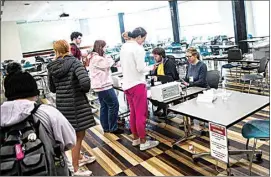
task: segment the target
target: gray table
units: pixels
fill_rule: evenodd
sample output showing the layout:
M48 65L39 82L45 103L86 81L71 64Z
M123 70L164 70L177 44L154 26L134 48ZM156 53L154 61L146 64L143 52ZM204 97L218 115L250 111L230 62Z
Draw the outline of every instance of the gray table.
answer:
M196 102L196 98L177 105L171 107L168 109L178 114L184 115L185 132L185 136L174 144L175 145L179 143L195 137L192 133L191 128L191 122L190 118L197 119L204 122L210 122L224 126L228 129L230 127L248 117L259 111L265 107L269 105L270 101L269 102L269 97L257 95L253 95L234 91L227 91L233 94L224 102L220 96L212 103L200 103ZM246 154L250 154L252 150L229 150L229 155L235 155L244 153ZM192 156L193 159L197 159L204 156L210 155L210 153L204 153L200 154L196 154ZM230 168L229 163L227 164L228 170L228 175L230 175ZM217 92L221 92L221 89L218 89ZM260 151L255 151L256 153L260 153Z
M195 87L191 87L184 89L182 93L181 92L180 96L169 99L162 102L163 103L168 105L176 101L182 100L184 101L188 98L192 96L196 95L203 92L203 91L207 89L206 88ZM128 102L126 101L127 106L128 110L127 111L120 114L118 115L121 117L125 117L129 116L130 111L129 110ZM114 87L113 85L113 88L119 91L124 92L122 88L120 87ZM152 101L151 97L146 98L150 101Z
M228 49L236 47L239 47L236 45L209 45L207 46L213 47L214 46L218 46L220 50L221 49Z
M206 103L197 103L195 98L191 100L185 102L171 107L168 109L174 112L200 120L204 122L212 122L224 126L228 128L246 118L258 111L269 105L270 101L269 102L269 97L258 95L249 94L233 91L226 91L232 93L232 94L227 101L223 101L221 97L218 97L212 104ZM221 89L218 89L217 92L221 92Z
M162 102L162 103L169 104L173 102L178 100L185 99L191 96L196 95L203 92L205 89L206 91L206 88L196 87L188 87L187 89L183 89L183 91L180 95L180 96L169 99ZM119 91L124 92L122 88L120 87L112 87L115 89ZM148 100L152 100L151 97L148 97ZM148 90L150 90L149 88Z
M249 43L250 41L252 43L260 41L262 39L248 39L244 40L238 41L244 43L245 42Z

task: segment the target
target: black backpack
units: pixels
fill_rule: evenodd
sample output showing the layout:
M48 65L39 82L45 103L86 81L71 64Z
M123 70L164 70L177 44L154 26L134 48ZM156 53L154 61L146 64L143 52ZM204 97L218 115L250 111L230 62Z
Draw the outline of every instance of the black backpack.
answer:
M65 167L65 162L63 156L57 155L55 151L59 151L58 154L60 153L60 148L53 147L43 126L41 125L39 120L34 120L33 115L39 107L41 105L35 105L35 107L31 113L31 115L23 121L9 127L1 127L1 136L0 161L1 165L0 176L51 176L62 175L57 173L57 166ZM36 135L36 140L32 141L29 140L30 135L34 134Z

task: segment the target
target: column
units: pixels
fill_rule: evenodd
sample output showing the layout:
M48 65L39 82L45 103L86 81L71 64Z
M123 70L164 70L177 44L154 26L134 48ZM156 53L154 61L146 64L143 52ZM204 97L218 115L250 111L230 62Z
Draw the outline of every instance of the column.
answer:
M126 32L125 31L124 24L124 20L123 19L124 13L118 13L119 22L119 26L121 35L122 35L122 33ZM121 40L123 44L125 41L122 36L121 36Z
M244 0L232 0L232 5L233 19L234 29L235 41L238 46L239 44L239 46L242 51L242 53L247 53L248 51L248 44L245 42L239 43L240 40L244 40L247 39L246 19L245 4Z
M180 32L179 28L180 24L179 26L179 17L178 8L178 4L177 0L170 0L169 2L171 17L172 24L173 34L174 42L180 43L180 37L179 30Z

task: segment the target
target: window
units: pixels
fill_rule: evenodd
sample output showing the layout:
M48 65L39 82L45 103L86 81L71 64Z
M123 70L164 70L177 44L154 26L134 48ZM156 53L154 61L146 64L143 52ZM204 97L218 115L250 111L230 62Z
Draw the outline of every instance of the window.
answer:
M131 31L135 28L138 27L142 27L147 31L148 35L146 41L156 42L161 41L167 40L169 38L173 38L171 19L169 7L167 2L165 7L158 8L151 10L144 11L135 13L127 14L124 15L124 20L125 28L127 31Z

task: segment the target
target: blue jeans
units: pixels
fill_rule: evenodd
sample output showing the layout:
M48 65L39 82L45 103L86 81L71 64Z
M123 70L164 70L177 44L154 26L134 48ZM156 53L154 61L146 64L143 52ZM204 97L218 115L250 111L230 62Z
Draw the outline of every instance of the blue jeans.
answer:
M113 88L111 88L111 89L99 92L98 91L98 96L100 104L100 121L104 131L111 132L112 132L118 129L118 125L117 123L118 119L119 105L118 99L115 92Z

